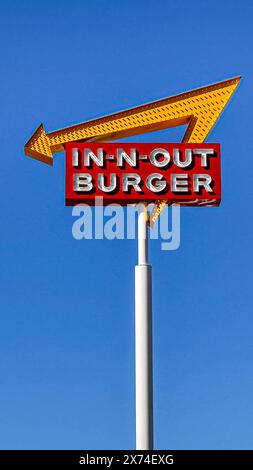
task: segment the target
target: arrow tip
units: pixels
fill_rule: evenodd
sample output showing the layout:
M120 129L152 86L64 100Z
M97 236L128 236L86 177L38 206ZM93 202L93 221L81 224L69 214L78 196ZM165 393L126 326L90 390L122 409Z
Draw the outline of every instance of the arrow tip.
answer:
M53 156L50 145L50 140L47 135L44 129L43 124L40 125L29 140L24 147L24 151L25 155L29 156L50 165L53 165Z
M236 76L231 80L234 80L234 83L238 86L241 80L242 80L242 76Z

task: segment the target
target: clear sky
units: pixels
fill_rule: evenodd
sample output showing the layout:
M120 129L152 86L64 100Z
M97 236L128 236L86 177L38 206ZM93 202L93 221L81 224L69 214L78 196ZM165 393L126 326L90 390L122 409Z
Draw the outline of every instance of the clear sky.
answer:
M252 219L252 38L253 7L251 1L132 1L22 1L2 3L0 22L1 66L1 180L0 358L0 449L130 449L135 447L134 392L134 265L136 261L136 241L74 240L71 233L73 220L71 209L64 206L64 153L57 154L53 168L24 156L23 146L41 121L48 131L242 74L244 79L209 137L209 142L220 142L222 146L223 201L220 208L184 208L181 212L181 248L173 252L160 251L160 241L151 241L150 259L153 265L155 447L159 449L252 449L253 435L253 398ZM179 128L137 138L142 141L181 141L183 129Z

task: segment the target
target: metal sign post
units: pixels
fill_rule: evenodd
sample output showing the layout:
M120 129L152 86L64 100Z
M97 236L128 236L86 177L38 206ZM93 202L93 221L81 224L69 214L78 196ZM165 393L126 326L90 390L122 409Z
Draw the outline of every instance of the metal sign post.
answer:
M153 378L152 355L152 269L148 262L148 246L147 217L145 205L140 205L138 216L138 263L135 267L135 364L136 408L136 450L153 450Z

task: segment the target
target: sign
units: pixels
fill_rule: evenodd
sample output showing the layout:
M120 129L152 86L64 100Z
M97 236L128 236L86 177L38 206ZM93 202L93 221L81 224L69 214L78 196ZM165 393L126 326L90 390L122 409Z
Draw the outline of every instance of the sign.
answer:
M95 204L95 196L103 197L103 204L116 203L123 205L141 202L155 202L162 199L169 204L176 203L182 205L219 205L221 198L220 163L220 144L211 144L123 143L74 143L66 143L66 205L74 205L80 203Z
M53 155L64 150L66 143L83 141L100 142L117 140L127 137L186 124L187 126L182 142L197 143L204 142L230 99L240 83L241 77L239 76L227 80L172 96L95 119L47 133L44 128L43 123L39 126L24 147L25 154L31 157L51 165L53 164ZM164 206L168 203L162 196L160 199L156 198L156 204L149 218L149 224L151 228L159 216ZM189 199L188 203L194 203Z
M152 211L148 222L146 206L138 211L138 263L135 269L135 364L136 386L136 448L146 450L153 449L153 392L152 351L152 271L148 259L147 221L151 228L165 204L193 205L219 205L221 199L220 150L219 144L203 144L204 141L240 82L240 76L235 78L140 106L52 132L46 133L42 124L38 128L25 146L25 154L49 164L53 164L53 154L66 149L66 205L75 205L79 203L95 204L96 196L103 197L103 204L116 203L123 205L141 202L148 203L155 202L156 206ZM175 126L187 124L187 129L181 144L165 143L105 143L105 142Z

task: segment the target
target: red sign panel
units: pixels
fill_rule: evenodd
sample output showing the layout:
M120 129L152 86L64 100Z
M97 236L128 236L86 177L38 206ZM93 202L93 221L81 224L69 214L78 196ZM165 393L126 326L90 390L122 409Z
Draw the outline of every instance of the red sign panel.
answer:
M103 196L103 204L116 203L123 205L141 202L154 202L158 200L167 200L168 204L177 203L183 205L219 205L221 198L220 163L220 144L158 143L110 143L72 142L66 144L66 205L75 205L79 203L94 205L96 196Z

